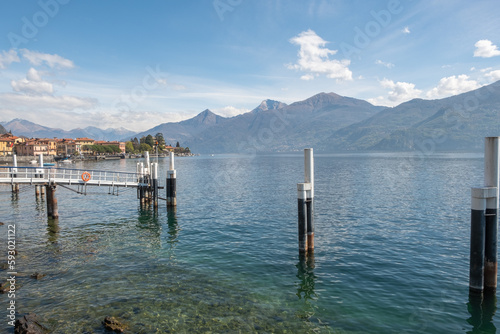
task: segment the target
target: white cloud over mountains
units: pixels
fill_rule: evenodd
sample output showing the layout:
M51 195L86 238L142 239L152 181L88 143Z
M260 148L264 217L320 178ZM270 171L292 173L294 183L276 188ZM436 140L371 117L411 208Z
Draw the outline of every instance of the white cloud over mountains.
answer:
M482 86L475 80L470 79L470 77L464 74L460 75L447 77L440 79L438 85L426 93L426 97L431 98L441 98L459 94L476 89Z
M52 84L43 80L40 73L34 68L30 68L27 74L25 79L17 80L19 81L12 80L11 85L14 91L19 92L23 92L30 95L35 94L53 94L54 90Z
M496 71L492 71L485 75L493 81L497 81L500 80L500 70L494 70Z
M350 60L344 59L342 60L330 59L330 56L337 54L337 50L331 50L325 47L328 42L324 40L313 31L309 29L290 39L290 43L299 46L298 59L296 64L287 65L288 69L293 69L305 72L300 79L307 80L313 80L316 76L324 75L329 78L337 79L337 81L352 80L352 72L349 70Z
M476 50L474 52L474 57L490 58L491 57L498 56L500 55L500 51L497 46L493 44L490 40L480 40L479 41L475 43Z
M98 104L98 100L91 98L83 98L75 96L62 95L58 96L54 94L54 84L43 79L44 72L38 71L35 67L45 65L53 71L60 69L69 69L74 68L74 63L70 60L62 57L56 54L49 54L23 49L20 52L22 58L19 57L18 52L14 50L4 51L0 54L0 68L5 68L13 62L20 62L23 60L34 66L28 70L25 78L17 80L13 79L10 83L13 92L8 92L0 93L0 103L3 108L7 108L24 112L28 110L37 112L50 109L57 110L70 111L76 109L90 109L94 107Z
M422 94L421 90L415 88L415 84L411 83L403 82L395 82L391 80L384 78L380 83L382 87L390 89L390 91L388 94L388 100L395 102L399 102L406 101L418 97Z

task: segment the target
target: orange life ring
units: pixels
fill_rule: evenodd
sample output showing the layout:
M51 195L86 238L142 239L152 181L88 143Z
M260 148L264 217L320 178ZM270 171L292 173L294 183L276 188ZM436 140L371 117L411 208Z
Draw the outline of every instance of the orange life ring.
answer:
M91 178L91 176L89 172L86 172L82 173L81 177L84 182L88 182Z

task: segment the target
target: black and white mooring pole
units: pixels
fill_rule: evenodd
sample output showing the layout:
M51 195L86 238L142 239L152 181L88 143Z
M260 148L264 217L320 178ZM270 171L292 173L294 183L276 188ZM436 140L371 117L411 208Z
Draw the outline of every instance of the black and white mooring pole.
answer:
M177 205L176 196L176 173L174 161L174 152L170 152L169 158L169 169L167 172L166 188L166 192L167 206L170 207L174 207Z
M313 149L309 148L304 150L304 165L305 183L297 183L298 213L298 226L299 248L299 253L314 252L314 166Z

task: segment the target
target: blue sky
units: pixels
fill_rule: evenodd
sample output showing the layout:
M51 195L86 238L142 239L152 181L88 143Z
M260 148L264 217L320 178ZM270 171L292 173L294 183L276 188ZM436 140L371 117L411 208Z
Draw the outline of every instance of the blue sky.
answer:
M68 129L92 125L103 128L122 127L132 130L145 130L160 123L190 118L207 108L222 116L233 116L253 109L265 98L290 103L302 100L320 92L334 92L341 95L367 100L378 105L394 106L414 98L437 99L468 91L500 79L500 19L500 1L420 1L416 0L358 1L335 0L285 1L278 0L134 1L57 0L23 1L5 0L0 6L0 121L23 118L43 125Z

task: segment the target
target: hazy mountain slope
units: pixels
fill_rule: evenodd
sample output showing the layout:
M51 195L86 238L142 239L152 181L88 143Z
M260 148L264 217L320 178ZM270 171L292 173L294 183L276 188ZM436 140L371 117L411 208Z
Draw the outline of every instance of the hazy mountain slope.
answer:
M415 99L393 108L388 108L370 118L337 131L320 146L324 150L328 148L337 151L382 150L386 151L423 150L424 145L432 145L434 150L476 150L482 146L483 136L500 136L500 81L473 91L438 100L429 100Z
M210 152L214 153L252 151L290 151L313 145L323 140L329 136L336 130L369 117L373 115L383 108L374 106L365 101L340 96L333 93L320 93L308 99L288 105L278 104L271 104L274 109L261 110L262 104L251 112L231 118L225 122L211 128L189 141L189 147L199 152ZM268 105L267 100L263 102Z
M170 122L161 124L141 133L134 134L132 137L137 137L138 139L143 136L150 134L154 136L158 133L162 133L165 139L166 143L174 145L178 140L184 146L188 146L189 140L210 128L223 123L228 120L228 118L222 117L213 113L207 109L196 116L190 119L179 122Z
M22 119L15 119L5 123L4 126L12 130L12 133L17 136L25 136L31 138L71 138L88 137L97 140L118 140L126 136L134 134L135 133L124 128L114 129L108 129L104 130L94 127L87 127L83 129L78 128L68 131L60 129L47 127Z

